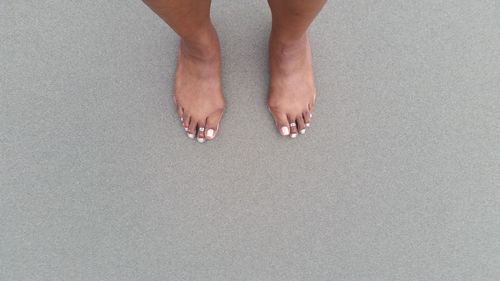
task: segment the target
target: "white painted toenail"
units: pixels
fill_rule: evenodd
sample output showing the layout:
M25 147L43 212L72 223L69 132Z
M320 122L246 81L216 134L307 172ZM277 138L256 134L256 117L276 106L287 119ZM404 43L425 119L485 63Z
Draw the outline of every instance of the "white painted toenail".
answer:
M305 129L301 129L303 130L300 130L300 134L305 134Z
M310 123L306 123L305 125L306 127L310 127Z
M313 115L311 114L313 113L310 113L310 117L311 119Z
M214 136L214 130L212 129L208 129L206 133L206 136L210 138L213 138Z
M183 122L183 117L182 118L181 116L180 121Z
M200 130L198 131L203 132L204 130L204 128L202 127L198 129Z
M281 126L281 131L282 135L286 136L289 135L289 131L288 127L284 127L286 126L282 127Z
M194 134L188 133L187 136L192 139L194 138Z
M184 129L186 130L184 131L188 131L188 128L186 126Z
M290 127L295 127L296 125L296 123L290 123Z
M197 140L198 142L202 143L206 140L203 138L197 138Z
M298 135L296 133L292 133L290 136L292 138L294 138Z

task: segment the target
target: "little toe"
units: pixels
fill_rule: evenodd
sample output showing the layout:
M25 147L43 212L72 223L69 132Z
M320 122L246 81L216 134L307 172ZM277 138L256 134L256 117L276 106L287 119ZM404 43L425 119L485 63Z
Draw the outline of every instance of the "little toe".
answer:
M315 100L312 101L312 102L308 104L308 110L311 114L314 110L315 106Z
M183 108L179 105L178 104L176 110L181 122L182 124L184 120Z

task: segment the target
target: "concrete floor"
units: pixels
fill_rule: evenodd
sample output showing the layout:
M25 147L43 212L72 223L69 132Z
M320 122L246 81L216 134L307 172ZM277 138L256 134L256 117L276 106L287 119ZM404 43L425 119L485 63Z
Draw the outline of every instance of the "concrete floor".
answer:
M318 90L317 109L308 133L293 140L280 137L265 106L267 85L266 42L270 26L270 15L265 0L213 0L213 18L221 38L223 53L223 81L227 106L218 140L201 145L185 136L174 111L171 94L178 39L174 33L140 1L69 1L1 0L0 5L1 188L0 193L0 280L423 280L500 280L500 6L496 0L354 1L330 1L310 29Z

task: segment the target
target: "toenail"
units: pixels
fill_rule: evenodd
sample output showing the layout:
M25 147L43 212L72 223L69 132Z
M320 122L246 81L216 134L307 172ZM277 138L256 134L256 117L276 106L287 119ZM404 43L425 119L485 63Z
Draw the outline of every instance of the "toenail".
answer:
M300 134L305 134L305 129L301 129L303 130L300 130Z
M310 118L312 118L312 113L310 113Z
M202 127L198 129L200 130L198 131L203 132L204 130L204 128Z
M183 117L182 118L181 116L180 121L183 122Z
M290 123L290 127L295 127L296 125L296 123Z
M294 138L298 135L296 133L292 133L290 136L292 138Z
M197 138L197 140L198 142L202 143L206 140L203 138Z
M194 134L188 133L187 136L192 139L194 138Z
M306 123L305 125L306 127L310 127L310 123Z
M289 131L288 127L283 126L282 128L281 126L281 131L282 135L286 136L289 135Z
M214 130L212 129L208 129L206 133L206 136L210 138L213 138L214 136Z

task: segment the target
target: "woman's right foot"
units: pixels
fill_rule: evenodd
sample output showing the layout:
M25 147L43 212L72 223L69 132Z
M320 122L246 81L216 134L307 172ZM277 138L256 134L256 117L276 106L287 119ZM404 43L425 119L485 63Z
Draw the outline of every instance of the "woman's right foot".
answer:
M188 42L182 39L179 48L175 89L173 97L177 108L178 115L189 138L196 138L200 142L213 139L216 135L218 131L225 104L221 86L221 59L219 42L214 28L211 25L207 30L201 31L196 42Z

